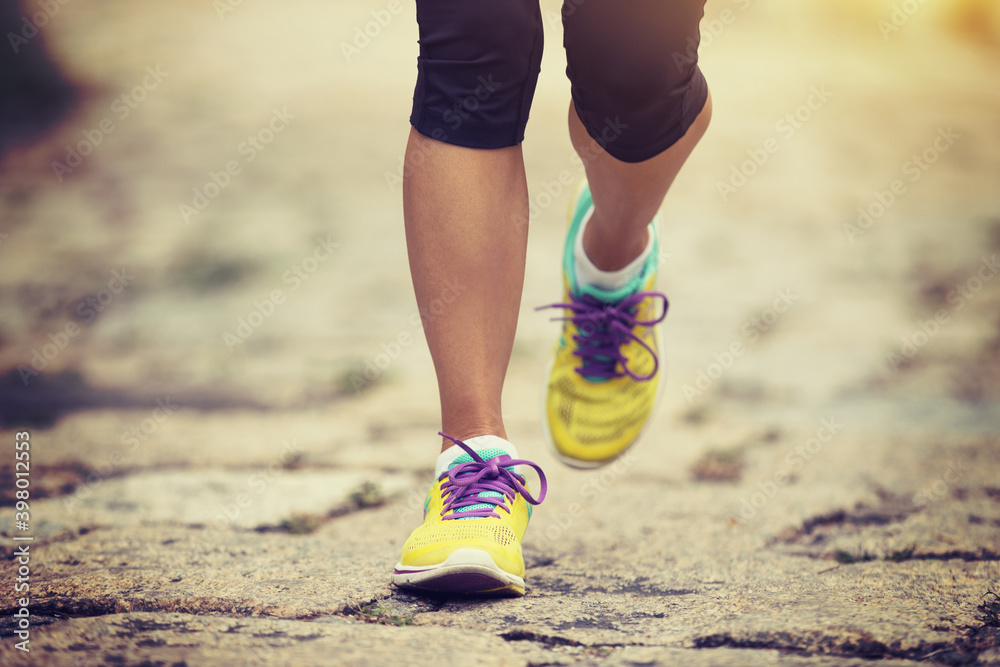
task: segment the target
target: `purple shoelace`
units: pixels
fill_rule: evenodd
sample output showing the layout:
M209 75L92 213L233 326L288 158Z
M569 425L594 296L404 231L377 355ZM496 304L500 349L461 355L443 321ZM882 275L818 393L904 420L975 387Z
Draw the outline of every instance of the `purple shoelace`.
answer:
M546 477L538 465L530 461L515 459L506 454L487 460L483 459L465 443L446 434L438 433L460 447L472 457L473 461L456 465L441 476L447 478L440 487L447 495L441 514L445 520L453 519L499 517L496 511L498 507L510 513L508 502L512 502L516 493L520 493L529 504L538 505L544 500L547 489ZM536 470L540 479L540 497L536 500L525 488L525 477L505 468L513 465L528 465ZM488 491L496 492L502 495L479 497L479 493ZM464 509L475 505L488 505L472 509Z
M637 381L647 381L654 377L658 369L658 359L656 353L643 341L633 333L634 326L652 326L661 322L665 318L669 304L665 294L655 291L640 291L616 303L606 303L588 294L577 295L570 292L570 303L558 303L540 307L535 309L558 308L571 310L572 316L552 318L556 321L571 320L578 330L573 337L576 347L573 354L581 358L583 364L575 371L584 377L605 379L628 376ZM638 376L628 366L629 359L621 353L621 347L630 340L635 340L653 356L654 368L648 375ZM663 307L660 316L652 320L639 320L635 318L635 310L645 298L663 299Z

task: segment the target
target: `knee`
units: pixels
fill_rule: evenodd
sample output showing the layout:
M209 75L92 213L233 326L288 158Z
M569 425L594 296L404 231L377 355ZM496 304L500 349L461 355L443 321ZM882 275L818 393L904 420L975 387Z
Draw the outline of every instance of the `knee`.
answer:
M527 110L538 74L542 43L541 18L536 0L504 0L471 3L467 0L418 0L418 15L421 31L418 76L411 122L421 133L433 136L433 131L449 143L478 148L499 148L514 145L522 140Z
M599 49L595 54L589 54L587 63L573 65L574 75L584 82L588 89L601 92L599 97L591 95L595 102L607 104L609 113L612 108L628 115L642 116L668 99L678 98L689 85L697 67L680 67L668 55L658 52L650 53L640 50L618 48Z
M698 27L702 14L701 3L688 1L636 0L638 12L624 13L613 3L584 3L564 19L566 48L575 99L584 98L596 107L615 108L620 114L641 117L663 108L664 103L681 101L700 75L697 67Z

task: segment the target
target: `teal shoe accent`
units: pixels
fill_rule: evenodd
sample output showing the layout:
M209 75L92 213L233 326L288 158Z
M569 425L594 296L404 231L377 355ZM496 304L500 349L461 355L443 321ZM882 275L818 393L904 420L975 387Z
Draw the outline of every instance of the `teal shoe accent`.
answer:
M564 247L563 264L564 274L567 278L572 292L578 295L579 289L575 273L575 242L584 218L593 205L591 193L588 186L585 182L581 191L577 197L570 226L568 230Z
M573 215L564 246L563 268L572 292L577 295L587 294L605 303L616 303L642 290L652 274L657 270L659 254L658 249L658 237L655 225L651 225L651 233L653 237L653 248L642 271L626 285L616 290L607 290L591 285L579 286L575 271L575 243L584 219L593 206L592 196L588 185L584 184L575 204Z
M496 457L507 454L506 450L488 448L477 452L484 460L489 460ZM476 510L491 509L492 505L484 503L480 503L456 510L455 513L467 512ZM461 454L449 465L448 470L460 464L472 462L473 458L468 454ZM477 497L491 497L496 498L503 497L504 494L494 491L484 491L477 494ZM457 520L469 520L476 517L470 517L468 518L462 518ZM513 467L508 465L507 469L513 471Z

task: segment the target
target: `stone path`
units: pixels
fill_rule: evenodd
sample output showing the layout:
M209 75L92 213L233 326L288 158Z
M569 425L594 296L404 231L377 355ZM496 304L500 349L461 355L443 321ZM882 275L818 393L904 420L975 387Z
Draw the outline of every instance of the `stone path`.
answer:
M1000 231L1000 94L996 89L1000 25L990 3L930 3L890 31L891 3L710 2L701 57L716 100L713 126L664 206L661 286L672 298L667 330L669 387L647 437L615 467L585 474L560 467L545 450L538 418L542 370L559 326L532 309L558 299L559 251L569 193L559 182L581 174L562 126L567 96L555 3L543 2L549 42L525 148L533 210L525 297L505 400L510 437L550 476L550 496L537 512L525 542L529 595L517 600L440 600L399 593L388 582L401 543L419 520L438 430L433 375L409 286L398 185L415 56L413 7L386 3L253 3L185 1L151 7L112 1L61 5L41 34L82 97L76 111L46 137L13 150L0 160L0 411L3 576L0 663L14 665L393 664L818 665L1000 664L1000 558ZM30 654L16 649L16 537L30 533ZM30 530L15 526L14 433L31 433Z

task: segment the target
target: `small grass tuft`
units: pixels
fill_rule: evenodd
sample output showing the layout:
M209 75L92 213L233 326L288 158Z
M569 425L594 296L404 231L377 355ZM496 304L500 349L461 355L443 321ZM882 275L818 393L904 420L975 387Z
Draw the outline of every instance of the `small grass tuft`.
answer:
M982 597L986 599L977 607L978 619L983 625L983 627L1000 628L1000 597L993 590L989 590Z
M359 509L378 507L385 503L385 497L380 487L377 483L370 481L364 481L361 485L350 494L350 499L355 506Z
M845 564L872 561L877 557L866 550L855 554L853 554L845 550L837 550L835 553L835 559L838 563Z
M311 534L321 525L323 521L322 517L316 515L304 513L300 513L283 520L280 525L280 529L290 534L299 535Z
M374 624L391 625L397 627L401 627L411 625L414 617L413 615L405 616L398 615L393 609L384 607L374 607L374 605L366 605L359 608L353 617L366 623Z
M885 556L885 561L897 562L901 562L909 560L913 558L916 546L912 545L902 550L893 551Z

